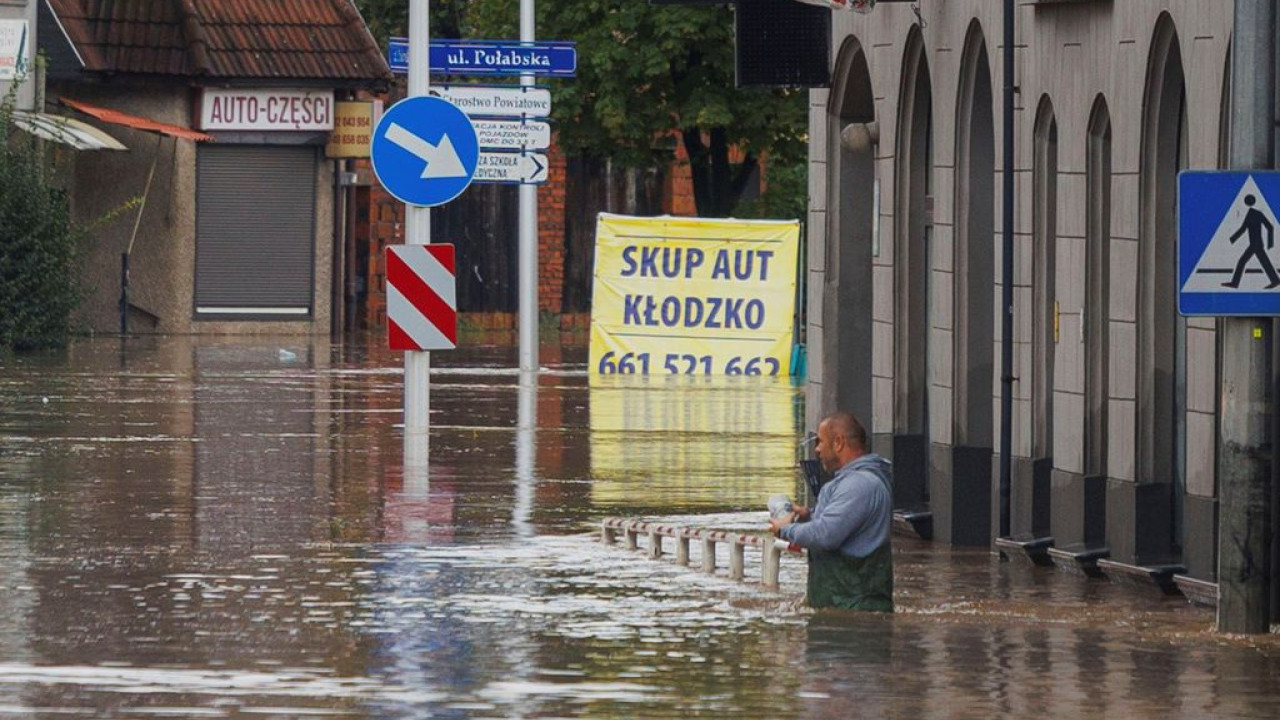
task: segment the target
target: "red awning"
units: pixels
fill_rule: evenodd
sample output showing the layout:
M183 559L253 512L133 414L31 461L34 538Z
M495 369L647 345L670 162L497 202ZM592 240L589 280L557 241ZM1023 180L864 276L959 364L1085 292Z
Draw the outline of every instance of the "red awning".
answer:
M84 102L61 97L61 102L75 109L105 122L146 131L159 133L178 138L196 141L215 141L214 137L205 133L174 125L167 124L115 110L92 105Z

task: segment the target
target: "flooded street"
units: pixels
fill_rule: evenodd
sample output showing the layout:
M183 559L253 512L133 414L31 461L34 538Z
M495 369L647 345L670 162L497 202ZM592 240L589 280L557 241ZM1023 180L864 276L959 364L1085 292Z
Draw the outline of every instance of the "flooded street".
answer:
M764 530L768 495L797 492L796 445L802 435L803 385L769 378L587 378L585 347L544 347L537 384L521 383L509 341L432 355L430 470L426 475L402 469L401 356L376 348L342 348L300 339L107 339L79 340L67 352L0 360L0 718L140 717L545 718L1009 717L1280 718L1280 637L1230 638L1212 633L1213 612L1134 589L895 537L897 616L811 612L798 605L806 574L802 557L784 555L780 593L598 542L599 521L611 515L752 532Z

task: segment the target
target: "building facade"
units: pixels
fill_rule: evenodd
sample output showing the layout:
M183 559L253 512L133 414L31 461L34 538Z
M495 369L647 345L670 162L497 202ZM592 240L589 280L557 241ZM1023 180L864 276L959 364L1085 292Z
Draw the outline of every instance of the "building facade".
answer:
M335 307L342 308L343 165L324 152L334 126L337 102L363 89L383 89L392 78L386 62L351 0L281 3L264 0L190 0L186 2L39 0L36 38L48 63L39 82L44 101L39 109L93 122L128 148L128 152L57 151L76 222L89 228L82 327L93 332L118 332L127 321L130 332L218 334L231 333L329 333Z
M1216 581L1219 336L1214 318L1182 318L1176 307L1177 172L1224 166L1232 12L1193 0L1043 1L1017 2L1015 154L1012 537L1052 540L1056 556L1086 564L1109 555L1113 567L1138 571L1154 568L1209 582ZM999 460L1002 261L1002 3L979 0L924 1L918 16L908 4L881 5L868 15L833 12L833 77L830 89L812 91L809 239L809 425L837 406L869 418L876 449L895 459L897 507L929 514L934 539L958 545L988 546L999 531Z

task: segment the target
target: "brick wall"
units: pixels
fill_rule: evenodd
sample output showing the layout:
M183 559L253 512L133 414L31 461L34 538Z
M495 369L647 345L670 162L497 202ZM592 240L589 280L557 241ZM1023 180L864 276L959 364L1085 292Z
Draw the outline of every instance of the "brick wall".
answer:
M692 177L687 154L678 132L673 132L676 138L676 157L667 171L664 192L664 212L671 215L682 216L696 216L696 207L692 182Z
M549 164L547 182L538 188L539 307L541 311L559 314L563 308L565 253L566 159L553 136L552 146L547 153Z
M404 244L404 205L388 193L375 181L369 188L369 193L361 193L362 202L367 202L369 222L367 240L368 244L367 291L364 311L366 326L376 332L385 332L386 324L385 261L385 248L389 245Z

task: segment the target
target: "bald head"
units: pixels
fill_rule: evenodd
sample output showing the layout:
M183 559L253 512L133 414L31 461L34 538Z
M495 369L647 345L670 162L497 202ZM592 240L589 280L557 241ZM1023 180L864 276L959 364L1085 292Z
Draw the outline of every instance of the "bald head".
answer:
M865 428L851 412L836 412L827 416L821 421L818 431L818 443L815 450L825 469L832 471L867 453L867 441Z
M852 413L840 411L829 415L821 422L828 426L834 437L840 437L848 444L856 449L865 451L867 442L866 430L856 417Z

